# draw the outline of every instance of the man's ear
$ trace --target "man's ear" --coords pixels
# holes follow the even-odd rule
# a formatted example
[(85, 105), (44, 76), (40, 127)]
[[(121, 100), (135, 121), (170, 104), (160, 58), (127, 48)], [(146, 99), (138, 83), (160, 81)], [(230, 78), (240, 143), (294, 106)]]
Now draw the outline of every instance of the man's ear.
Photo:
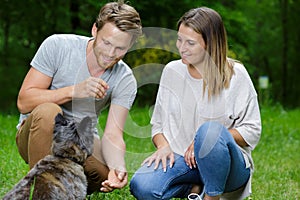
[(97, 33), (98, 29), (97, 31), (96, 23), (94, 23), (92, 27), (91, 33), (94, 38), (96, 37)]

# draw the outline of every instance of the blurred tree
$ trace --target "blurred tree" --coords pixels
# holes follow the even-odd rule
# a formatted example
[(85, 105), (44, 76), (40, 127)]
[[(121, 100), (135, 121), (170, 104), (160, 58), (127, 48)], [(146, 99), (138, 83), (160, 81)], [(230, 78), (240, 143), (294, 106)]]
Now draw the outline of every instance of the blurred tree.
[(268, 89), (271, 94), (271, 98), (276, 102), (279, 102), (286, 106), (300, 106), (300, 90), (297, 84), (297, 73), (299, 66), (299, 62), (296, 58), (299, 45), (299, 40), (300, 28), (296, 24), (300, 21), (299, 8), (299, 1), (289, 0), (246, 0), (241, 2), (237, 0), (237, 4), (241, 11), (247, 18), (250, 26), (246, 30), (249, 34), (243, 39), (247, 44), (246, 52), (248, 53), (248, 58), (247, 63), (255, 68), (255, 74), (251, 73), (255, 79), (262, 75), (268, 75), (270, 82), (270, 88)]
[(2, 0), (0, 10), (1, 28), (3, 36), (1, 41), (2, 43), (2, 52), (4, 56), (2, 57), (5, 59), (4, 63), (7, 63), (7, 59), (9, 51), (9, 41), (11, 30), (11, 26), (18, 21), (21, 15), (19, 11), (15, 9), (15, 5), (20, 1), (14, 0)]
[(288, 66), (287, 73), (288, 71), (287, 78), (287, 100), (286, 105), (293, 106), (291, 107), (300, 106), (300, 96), (299, 77), (298, 77), (300, 65), (299, 57), (300, 41), (300, 26), (298, 25), (300, 21), (300, 4), (299, 0), (291, 0), (293, 1), (288, 1), (288, 13), (287, 11), (288, 17), (287, 22), (288, 32), (288, 36), (289, 40), (288, 45), (289, 46), (287, 54), (288, 60), (289, 61)]
[(287, 83), (288, 63), (288, 58), (287, 58), (289, 46), (288, 45), (289, 41), (288, 32), (288, 18), (287, 14), (288, 6), (288, 0), (280, 0), (280, 9), (281, 17), (282, 37), (282, 52), (281, 50), (282, 56), (281, 72), (282, 82), (282, 90), (280, 91), (282, 98), (283, 99), (281, 99), (283, 103), (286, 103), (287, 99)]
[[(164, 28), (175, 31), (177, 21), (185, 12), (194, 7), (203, 6), (211, 7), (221, 14), (228, 33), (229, 51), (229, 56), (238, 59), (244, 63), (256, 85), (259, 76), (268, 74), (271, 85), (270, 92), (273, 100), (291, 106), (300, 106), (300, 89), (297, 76), (299, 69), (298, 51), (300, 44), (300, 28), (297, 24), (300, 20), (300, 6), (298, 0), (246, 0), (242, 1), (232, 0), (183, 0), (179, 1), (169, 0), (153, 1), (131, 0), (128, 2), (137, 9), (141, 16), (144, 27), (153, 27)], [(43, 40), (50, 35), (56, 33), (72, 33), (90, 36), (91, 27), (98, 13), (100, 7), (109, 1), (87, 0), (68, 0), (64, 1), (56, 0), (41, 1), (37, 0), (0, 0), (0, 73), (5, 75), (0, 76), (0, 84), (9, 86), (0, 88), (0, 102), (2, 106), (0, 110), (6, 110), (15, 109), (16, 96), (24, 76), (28, 69), (30, 60)], [(124, 59), (133, 67), (137, 67), (147, 63), (156, 63), (164, 65), (171, 60), (178, 58), (175, 48), (176, 35), (169, 38), (170, 34), (162, 31), (145, 38)], [(144, 99), (153, 99), (156, 89), (156, 88), (140, 89)], [(162, 45), (152, 45), (156, 42)], [(149, 103), (143, 100), (142, 102)]]

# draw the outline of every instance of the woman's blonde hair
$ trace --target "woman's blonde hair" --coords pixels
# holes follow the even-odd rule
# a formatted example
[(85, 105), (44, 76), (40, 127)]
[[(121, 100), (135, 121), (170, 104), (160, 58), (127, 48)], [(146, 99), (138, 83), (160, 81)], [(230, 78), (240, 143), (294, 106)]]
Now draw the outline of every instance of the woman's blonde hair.
[(178, 22), (177, 26), (178, 30), (181, 24), (193, 29), (196, 32), (202, 35), (206, 47), (205, 66), (203, 66), (203, 72), (201, 69), (201, 74), (204, 82), (203, 87), (204, 88), (203, 92), (204, 94), (207, 87), (208, 92), (208, 97), (209, 99), (213, 96), (219, 95), (223, 89), (229, 87), (231, 78), (234, 73), (233, 68), (233, 61), (227, 58), (227, 51), (228, 51), (226, 31), (221, 17), (217, 12), (212, 9), (205, 7), (201, 7), (192, 9), (187, 12), (182, 16)]
[(96, 19), (95, 23), (98, 31), (102, 29), (103, 25), (106, 23), (112, 23), (114, 24), (122, 31), (131, 33), (133, 35), (132, 42), (136, 41), (136, 40), (142, 33), (142, 27), (141, 20), (139, 14), (133, 7), (126, 4), (121, 0), (117, 1), (119, 2), (111, 2), (104, 5), (101, 9)]

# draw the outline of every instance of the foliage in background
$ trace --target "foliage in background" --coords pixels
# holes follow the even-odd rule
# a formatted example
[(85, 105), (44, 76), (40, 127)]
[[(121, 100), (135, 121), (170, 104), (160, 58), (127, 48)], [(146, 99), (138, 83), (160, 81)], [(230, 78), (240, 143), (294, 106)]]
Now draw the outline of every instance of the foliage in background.
[[(248, 70), (257, 89), (259, 76), (268, 75), (270, 82), (270, 97), (275, 102), (279, 102), (286, 107), (298, 107), (300, 100), (300, 88), (298, 82), (299, 61), (298, 56), (300, 28), (297, 24), (300, 20), (300, 2), (293, 0), (247, 0), (243, 1), (231, 0), (222, 1), (218, 0), (186, 0), (176, 1), (172, 0), (150, 1), (130, 0), (129, 3), (135, 7), (140, 13), (144, 27), (156, 27), (176, 30), (176, 22), (182, 14), (191, 8), (201, 6), (207, 6), (215, 9), (221, 14), (228, 33), (230, 56), (242, 61)], [(89, 36), (91, 27), (98, 13), (100, 7), (108, 1), (88, 0), (68, 0), (64, 1), (56, 0), (43, 1), (35, 0), (0, 0), (0, 82), (1, 86), (0, 91), (0, 111), (9, 113), (16, 112), (16, 99), (19, 88), (25, 75), (29, 68), (29, 63), (42, 41), (51, 34), (58, 33), (75, 33)], [(146, 63), (155, 63), (164, 64), (173, 59), (178, 59), (176, 53), (168, 52), (167, 48), (174, 48), (174, 41), (166, 44), (164, 48), (156, 47), (132, 51), (124, 59), (133, 67), (137, 67)], [(139, 92), (141, 105), (147, 105), (152, 103), (157, 89), (157, 84), (140, 87)], [(149, 45), (155, 37), (145, 41), (139, 45)], [(157, 34), (160, 40), (164, 35)]]

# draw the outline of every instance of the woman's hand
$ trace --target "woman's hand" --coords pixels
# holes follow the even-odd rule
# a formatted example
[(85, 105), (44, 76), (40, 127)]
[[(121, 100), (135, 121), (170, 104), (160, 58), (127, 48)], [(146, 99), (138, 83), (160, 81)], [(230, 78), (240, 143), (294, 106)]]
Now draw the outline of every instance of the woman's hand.
[(196, 168), (196, 162), (194, 154), (194, 140), (189, 147), (187, 149), (184, 156), (186, 164), (192, 169), (192, 168)]
[(151, 166), (151, 165), (154, 161), (155, 163), (154, 169), (157, 169), (161, 161), (162, 163), (163, 171), (166, 172), (167, 165), (167, 161), (168, 159), (170, 160), (170, 164), (169, 165), (171, 169), (174, 163), (174, 154), (169, 145), (167, 145), (162, 147), (161, 147), (157, 149), (157, 151), (143, 161), (142, 165), (148, 163), (147, 165), (148, 167)]

